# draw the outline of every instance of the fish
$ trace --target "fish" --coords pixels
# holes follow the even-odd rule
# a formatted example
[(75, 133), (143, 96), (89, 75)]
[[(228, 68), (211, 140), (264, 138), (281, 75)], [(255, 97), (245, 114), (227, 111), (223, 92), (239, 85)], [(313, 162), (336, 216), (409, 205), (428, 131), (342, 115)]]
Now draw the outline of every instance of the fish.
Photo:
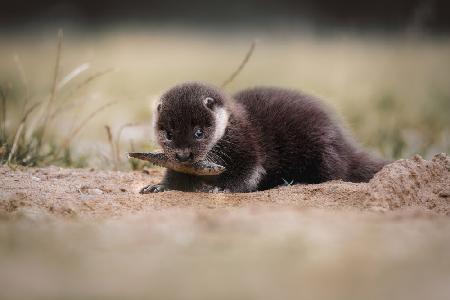
[(224, 172), (226, 168), (216, 163), (204, 160), (192, 163), (193, 164), (183, 164), (179, 163), (169, 160), (165, 154), (161, 152), (133, 152), (128, 154), (128, 158), (134, 158), (142, 160), (147, 161), (155, 165), (169, 169), (178, 172), (192, 175), (205, 176), (214, 176), (219, 175)]

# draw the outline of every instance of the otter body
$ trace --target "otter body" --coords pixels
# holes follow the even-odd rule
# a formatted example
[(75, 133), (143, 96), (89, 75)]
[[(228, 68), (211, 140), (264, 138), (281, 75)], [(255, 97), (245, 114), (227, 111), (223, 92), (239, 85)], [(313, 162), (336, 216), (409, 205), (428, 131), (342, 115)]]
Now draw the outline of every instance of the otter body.
[(155, 129), (158, 140), (168, 158), (188, 165), (201, 160), (208, 160), (225, 167), (226, 171), (216, 176), (199, 176), (184, 174), (168, 169), (161, 184), (145, 187), (141, 193), (158, 192), (166, 190), (248, 192), (268, 189), (288, 183), (317, 183), (339, 179), (352, 182), (367, 182), (388, 162), (373, 157), (359, 148), (316, 98), (294, 91), (276, 88), (255, 88), (242, 91), (230, 97), (213, 87), (205, 84), (195, 83), (187, 83), (175, 87), (164, 94), (156, 112)]

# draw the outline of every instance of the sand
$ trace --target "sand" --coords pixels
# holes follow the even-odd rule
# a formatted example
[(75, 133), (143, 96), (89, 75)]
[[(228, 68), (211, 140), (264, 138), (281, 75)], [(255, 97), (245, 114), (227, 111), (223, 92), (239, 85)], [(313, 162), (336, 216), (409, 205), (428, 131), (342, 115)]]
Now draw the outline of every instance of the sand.
[(209, 209), (257, 206), (267, 208), (279, 207), (296, 209), (307, 208), (314, 208), (330, 210), (361, 211), (389, 211), (409, 209), (450, 216), (450, 155), (438, 154), (430, 162), (418, 156), (397, 161), (385, 167), (368, 183), (359, 184), (337, 181), (313, 185), (293, 185), (261, 192), (237, 194), (211, 193), (189, 193), (173, 191), (155, 194), (141, 195), (137, 192), (145, 185), (159, 182), (164, 169), (148, 169), (144, 171), (126, 172), (102, 171), (91, 169), (67, 169), (52, 167), (35, 169), (29, 168), (20, 168), (13, 170), (5, 166), (0, 168), (1, 183), (0, 192), (1, 198), (0, 211), (13, 212), (23, 207), (30, 209), (45, 210), (53, 214), (64, 215), (103, 217), (119, 216), (138, 212), (167, 209), (172, 207), (183, 208)]
[(385, 167), (368, 183), (359, 184), (336, 181), (314, 185), (294, 185), (261, 192), (242, 194), (168, 192), (144, 195), (138, 193), (140, 187), (161, 180), (162, 169), (156, 168), (132, 172), (121, 172), (84, 169), (0, 167), (0, 299), (9, 299), (232, 299), (449, 299), (450, 293), (450, 155), (438, 154), (430, 162), (417, 156), (395, 162)]

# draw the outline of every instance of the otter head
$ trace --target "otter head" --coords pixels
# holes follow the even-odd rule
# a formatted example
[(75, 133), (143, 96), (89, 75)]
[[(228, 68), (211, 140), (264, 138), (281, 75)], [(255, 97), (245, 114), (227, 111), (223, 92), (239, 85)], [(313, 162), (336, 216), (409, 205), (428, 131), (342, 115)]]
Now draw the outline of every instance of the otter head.
[(170, 160), (182, 163), (189, 164), (200, 161), (205, 159), (208, 152), (220, 139), (223, 135), (228, 123), (229, 114), (225, 106), (226, 98), (218, 89), (199, 83), (187, 83), (175, 87), (163, 94), (157, 108), (155, 119), (155, 128), (157, 140), (163, 149), (165, 154)]

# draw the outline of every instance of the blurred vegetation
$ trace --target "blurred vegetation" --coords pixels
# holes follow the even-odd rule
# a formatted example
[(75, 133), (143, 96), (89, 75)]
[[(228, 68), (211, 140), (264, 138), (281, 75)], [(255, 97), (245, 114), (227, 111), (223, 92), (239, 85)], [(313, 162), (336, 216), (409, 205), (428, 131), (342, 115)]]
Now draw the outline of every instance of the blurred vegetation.
[[(82, 64), (63, 77), (60, 76), (60, 68), (63, 40), (63, 31), (59, 30), (51, 87), (49, 93), (43, 97), (35, 100), (30, 96), (27, 77), (19, 57), (15, 55), (14, 59), (21, 76), (23, 86), (25, 93), (16, 90), (10, 82), (6, 88), (0, 87), (0, 95), (2, 99), (2, 130), (0, 140), (1, 145), (0, 160), (3, 163), (33, 166), (51, 164), (58, 164), (66, 166), (82, 167), (86, 166), (86, 155), (79, 155), (76, 160), (73, 159), (70, 145), (75, 136), (80, 132), (86, 123), (98, 113), (114, 103), (108, 103), (98, 108), (84, 119), (80, 121), (77, 117), (73, 118), (71, 127), (66, 136), (58, 139), (53, 135), (59, 127), (59, 116), (72, 107), (81, 103), (70, 103), (72, 94), (99, 76), (98, 74), (83, 79), (77, 86), (66, 94), (65, 87), (69, 82), (80, 75), (89, 68), (89, 64)], [(16, 107), (12, 117), (8, 116), (12, 105), (8, 105), (10, 96), (16, 102), (21, 95), (23, 99)], [(14, 119), (15, 126), (8, 126), (10, 119)]]
[[(0, 36), (0, 79), (2, 112), (0, 162), (32, 166), (53, 164), (78, 167), (90, 166), (115, 169), (138, 168), (143, 166), (125, 158), (125, 153), (131, 150), (148, 150), (153, 148), (151, 122), (152, 105), (162, 91), (180, 82), (197, 80), (219, 85), (238, 65), (255, 34), (249, 32), (229, 33), (188, 32), (180, 30), (153, 31), (131, 28), (90, 33), (73, 30), (66, 31), (63, 44), (61, 33), (55, 42), (54, 33), (38, 32)], [(439, 152), (450, 152), (450, 41), (445, 38), (398, 36), (365, 36), (346, 33), (325, 35), (282, 31), (260, 36), (255, 52), (242, 72), (225, 90), (230, 93), (252, 86), (263, 85), (277, 86), (301, 90), (320, 97), (335, 110), (362, 144), (388, 158), (407, 157), (417, 153), (429, 158)]]

